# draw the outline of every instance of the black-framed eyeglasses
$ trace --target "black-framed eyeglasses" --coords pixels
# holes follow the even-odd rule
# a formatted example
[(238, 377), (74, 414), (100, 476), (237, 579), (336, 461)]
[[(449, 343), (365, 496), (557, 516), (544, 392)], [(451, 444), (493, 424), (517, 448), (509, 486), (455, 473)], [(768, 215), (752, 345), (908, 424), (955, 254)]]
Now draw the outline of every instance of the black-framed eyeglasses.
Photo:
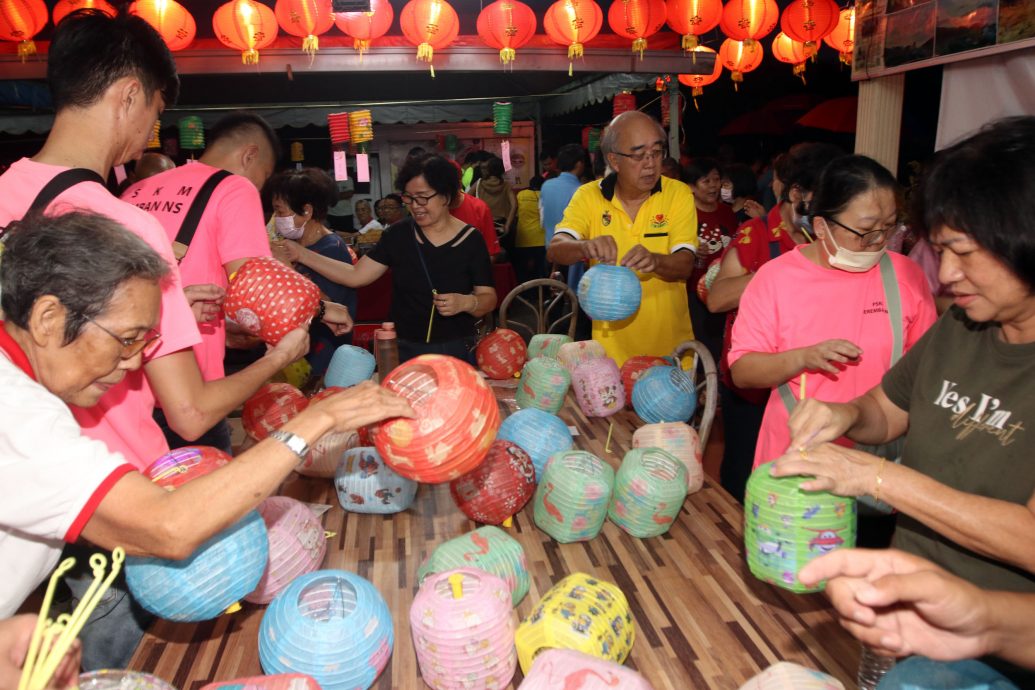
[(831, 217), (823, 216), (827, 221), (836, 225), (850, 232), (855, 235), (860, 239), (863, 246), (874, 246), (882, 243), (894, 232), (895, 226), (865, 232), (861, 232), (854, 229)]
[(427, 205), (431, 199), (438, 195), (437, 192), (427, 196), (412, 195), (404, 193), (400, 195), (403, 203), (407, 205), (411, 205), (415, 204), (422, 207)]
[(145, 333), (143, 337), (135, 339), (127, 338), (118, 335), (96, 321), (92, 318), (87, 318), (88, 321), (109, 335), (120, 343), (122, 349), (120, 355), (121, 359), (130, 359), (141, 353), (147, 355), (154, 351), (161, 338), (161, 334), (155, 329), (150, 329)]
[(635, 162), (640, 163), (649, 158), (653, 161), (659, 161), (666, 156), (666, 150), (659, 148), (658, 148), (647, 151), (641, 151), (633, 153), (627, 153), (616, 151), (611, 151), (616, 155), (627, 158)]

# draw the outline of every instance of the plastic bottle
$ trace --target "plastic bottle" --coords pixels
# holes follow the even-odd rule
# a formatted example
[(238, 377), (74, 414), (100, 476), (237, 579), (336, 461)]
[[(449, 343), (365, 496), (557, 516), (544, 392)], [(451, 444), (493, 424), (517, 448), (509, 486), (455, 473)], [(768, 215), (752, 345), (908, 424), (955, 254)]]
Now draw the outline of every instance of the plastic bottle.
[(379, 378), (382, 382), (387, 376), (399, 363), (399, 358), (397, 336), (394, 322), (384, 322), (381, 329), (375, 330), (375, 357)]
[(878, 655), (873, 649), (866, 645), (862, 645), (857, 677), (857, 682), (860, 690), (875, 690), (883, 677), (896, 662), (895, 658)]

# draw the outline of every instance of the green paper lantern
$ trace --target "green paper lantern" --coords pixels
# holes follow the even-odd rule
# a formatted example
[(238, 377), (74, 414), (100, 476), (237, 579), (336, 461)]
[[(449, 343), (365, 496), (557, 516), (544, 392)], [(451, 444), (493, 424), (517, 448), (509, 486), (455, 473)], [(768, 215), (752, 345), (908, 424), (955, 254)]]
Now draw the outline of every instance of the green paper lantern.
[(445, 137), (444, 147), (447, 152), (453, 154), (457, 152), (460, 147), (459, 138), (453, 134), (447, 134)]
[(546, 357), (556, 359), (562, 345), (572, 342), (572, 338), (566, 335), (560, 334), (535, 334), (530, 340), (527, 349), (527, 359), (531, 360), (537, 357)]
[(204, 127), (201, 118), (197, 116), (188, 116), (180, 119), (178, 123), (180, 148), (186, 150), (201, 150), (205, 148), (205, 142)]
[(473, 531), (440, 544), (417, 572), (418, 582), (422, 582), (429, 575), (454, 569), (471, 567), (480, 569), (503, 579), (511, 589), (512, 604), (516, 607), (529, 591), (530, 581), (526, 557), (522, 546), (502, 529), (494, 526), (483, 526)]
[(549, 460), (534, 497), (534, 520), (536, 525), (560, 543), (567, 543), (591, 540), (597, 536), (606, 518), (615, 481), (614, 472), (610, 465), (588, 452), (577, 450), (557, 453)]
[(666, 451), (654, 447), (629, 450), (616, 475), (613, 495), (608, 511), (608, 518), (622, 529), (634, 537), (643, 538), (658, 536), (667, 532), (679, 513), (687, 494), (687, 469), (680, 461)]
[(535, 408), (555, 414), (562, 408), (571, 380), (571, 376), (567, 369), (555, 359), (544, 357), (538, 357), (527, 362), (522, 369), (521, 380), (515, 395), (515, 402), (520, 409)]
[(509, 102), (495, 102), (493, 105), (493, 124), (494, 134), (507, 136), (511, 135), (512, 129), (513, 105)]

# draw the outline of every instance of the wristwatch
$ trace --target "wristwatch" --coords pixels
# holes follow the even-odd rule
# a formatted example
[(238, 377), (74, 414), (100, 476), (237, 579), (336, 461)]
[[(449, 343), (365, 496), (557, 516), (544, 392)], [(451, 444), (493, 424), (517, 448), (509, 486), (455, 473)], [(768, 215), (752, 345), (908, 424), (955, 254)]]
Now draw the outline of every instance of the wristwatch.
[(298, 457), (300, 462), (306, 459), (309, 453), (309, 446), (305, 440), (299, 435), (281, 430), (274, 430), (268, 436), (281, 442)]

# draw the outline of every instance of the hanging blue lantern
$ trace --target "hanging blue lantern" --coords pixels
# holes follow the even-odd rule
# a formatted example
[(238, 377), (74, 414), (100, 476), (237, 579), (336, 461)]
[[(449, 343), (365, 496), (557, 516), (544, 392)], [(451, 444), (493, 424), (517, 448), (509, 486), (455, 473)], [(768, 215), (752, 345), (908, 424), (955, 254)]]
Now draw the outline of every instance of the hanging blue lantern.
[(632, 400), (634, 409), (639, 417), (646, 423), (675, 422), (684, 422), (690, 419), (696, 409), (697, 401), (696, 389), (690, 376), (680, 368), (668, 366), (659, 366), (651, 368), (638, 379), (633, 390)]
[(578, 285), (578, 298), (580, 307), (595, 321), (621, 321), (634, 315), (639, 308), (642, 297), (642, 290), (638, 275), (628, 267), (603, 264), (597, 264), (585, 272)]

